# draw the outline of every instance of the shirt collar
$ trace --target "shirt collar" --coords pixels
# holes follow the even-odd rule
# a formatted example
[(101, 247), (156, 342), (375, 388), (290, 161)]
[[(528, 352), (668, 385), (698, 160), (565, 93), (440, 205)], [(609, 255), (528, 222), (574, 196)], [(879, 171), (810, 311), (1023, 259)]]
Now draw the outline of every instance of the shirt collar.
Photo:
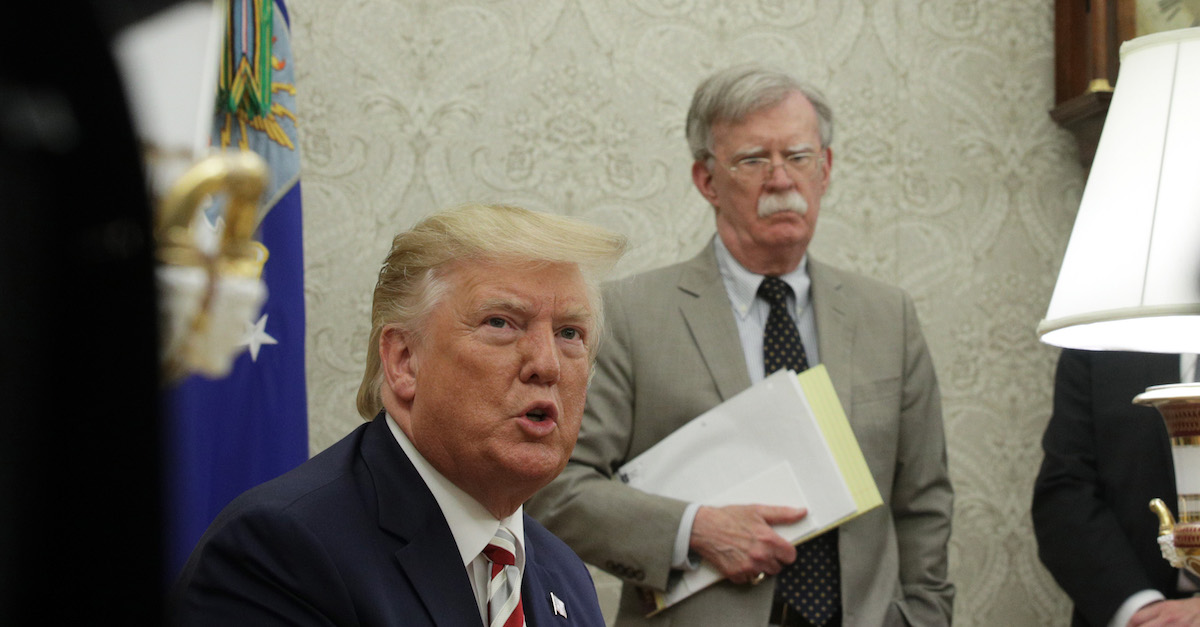
[[(764, 277), (750, 271), (734, 258), (718, 235), (714, 237), (714, 249), (719, 270), (734, 310), (740, 318), (745, 318), (750, 314), (751, 306), (755, 303), (758, 289)], [(807, 271), (807, 254), (806, 252), (795, 270), (779, 277), (792, 288), (796, 301), (796, 312), (803, 312), (808, 306), (810, 298), (809, 291), (811, 281)]]
[(524, 569), (523, 507), (519, 507), (514, 513), (499, 521), (476, 500), (444, 476), (423, 457), (391, 416), (385, 412), (384, 417), (393, 435), (417, 470), (437, 502), (452, 532), (464, 564), (468, 564), (478, 556), (492, 539), (499, 526), (503, 525), (512, 532), (517, 542), (516, 566)]

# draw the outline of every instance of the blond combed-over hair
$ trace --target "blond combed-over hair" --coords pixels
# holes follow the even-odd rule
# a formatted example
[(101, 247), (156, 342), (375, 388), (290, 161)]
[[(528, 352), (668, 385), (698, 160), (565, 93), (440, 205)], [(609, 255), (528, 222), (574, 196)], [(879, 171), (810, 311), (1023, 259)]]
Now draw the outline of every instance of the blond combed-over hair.
[(385, 327), (396, 326), (418, 338), (422, 337), (427, 318), (448, 291), (449, 285), (444, 280), (444, 270), (454, 262), (494, 262), (520, 264), (555, 263), (577, 263), (585, 280), (588, 298), (597, 325), (588, 348), (592, 359), (603, 330), (603, 312), (600, 302), (599, 283), (625, 250), (627, 240), (617, 233), (569, 217), (537, 212), (508, 205), (469, 204), (431, 214), (410, 229), (395, 236), (390, 250), (380, 270), (373, 297), (371, 331), (368, 343), (364, 375), (357, 397), (357, 412), (367, 420), (373, 419), (383, 407), (380, 391), (383, 382), (380, 343)]

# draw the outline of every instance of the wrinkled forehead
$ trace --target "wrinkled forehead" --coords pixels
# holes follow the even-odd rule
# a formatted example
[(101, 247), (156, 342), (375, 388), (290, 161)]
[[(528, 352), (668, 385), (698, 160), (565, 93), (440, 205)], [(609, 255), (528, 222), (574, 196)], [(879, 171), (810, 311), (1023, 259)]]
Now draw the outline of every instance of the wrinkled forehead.
[(751, 111), (739, 119), (727, 119), (714, 121), (710, 130), (714, 147), (731, 142), (744, 145), (761, 144), (780, 148), (805, 144), (813, 148), (820, 148), (820, 123), (815, 108), (801, 93), (795, 92), (776, 104)]
[(584, 318), (593, 318), (597, 304), (593, 296), (593, 286), (577, 263), (523, 258), (474, 258), (454, 261), (438, 269), (438, 279), (446, 283), (447, 289), (461, 298), (467, 299), (471, 308), (491, 307), (527, 313), (539, 308), (553, 306), (556, 315)]

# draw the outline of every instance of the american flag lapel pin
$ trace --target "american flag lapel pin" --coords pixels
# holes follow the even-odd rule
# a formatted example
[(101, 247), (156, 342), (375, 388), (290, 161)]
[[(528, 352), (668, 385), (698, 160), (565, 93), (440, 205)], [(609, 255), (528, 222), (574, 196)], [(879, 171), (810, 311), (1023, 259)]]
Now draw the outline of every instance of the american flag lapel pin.
[(567, 619), (567, 614), (565, 606), (562, 600), (557, 597), (552, 591), (550, 594), (550, 598), (553, 608), (554, 614)]

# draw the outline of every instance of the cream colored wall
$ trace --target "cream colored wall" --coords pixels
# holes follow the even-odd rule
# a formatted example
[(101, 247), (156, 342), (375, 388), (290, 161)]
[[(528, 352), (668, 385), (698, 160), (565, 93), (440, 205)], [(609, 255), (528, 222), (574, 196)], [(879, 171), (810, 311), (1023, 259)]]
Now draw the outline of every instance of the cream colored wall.
[[(1071, 138), (1046, 115), (1053, 99), (1053, 3), (1049, 0), (603, 0), (291, 0), (304, 172), (309, 401), (312, 451), (322, 450), (360, 422), (352, 407), (366, 341), (373, 276), (393, 234), (432, 209), (469, 200), (501, 201), (588, 218), (629, 235), (633, 249), (617, 270), (622, 276), (691, 256), (713, 232), (711, 212), (691, 185), (682, 123), (692, 90), (703, 75), (731, 63), (758, 60), (792, 69), (824, 88), (835, 107), (834, 183), (825, 201), (813, 250), (824, 258), (906, 287), (915, 297), (942, 384), (952, 475), (958, 497), (950, 553), (951, 576), (958, 586), (956, 625), (1066, 625), (1069, 605), (1037, 561), (1028, 512), (1032, 481), (1040, 458), (1039, 439), (1049, 412), (1055, 351), (1039, 344), (1033, 331), (1047, 303), (1084, 181)], [(614, 580), (600, 578), (601, 597), (610, 605)]]

